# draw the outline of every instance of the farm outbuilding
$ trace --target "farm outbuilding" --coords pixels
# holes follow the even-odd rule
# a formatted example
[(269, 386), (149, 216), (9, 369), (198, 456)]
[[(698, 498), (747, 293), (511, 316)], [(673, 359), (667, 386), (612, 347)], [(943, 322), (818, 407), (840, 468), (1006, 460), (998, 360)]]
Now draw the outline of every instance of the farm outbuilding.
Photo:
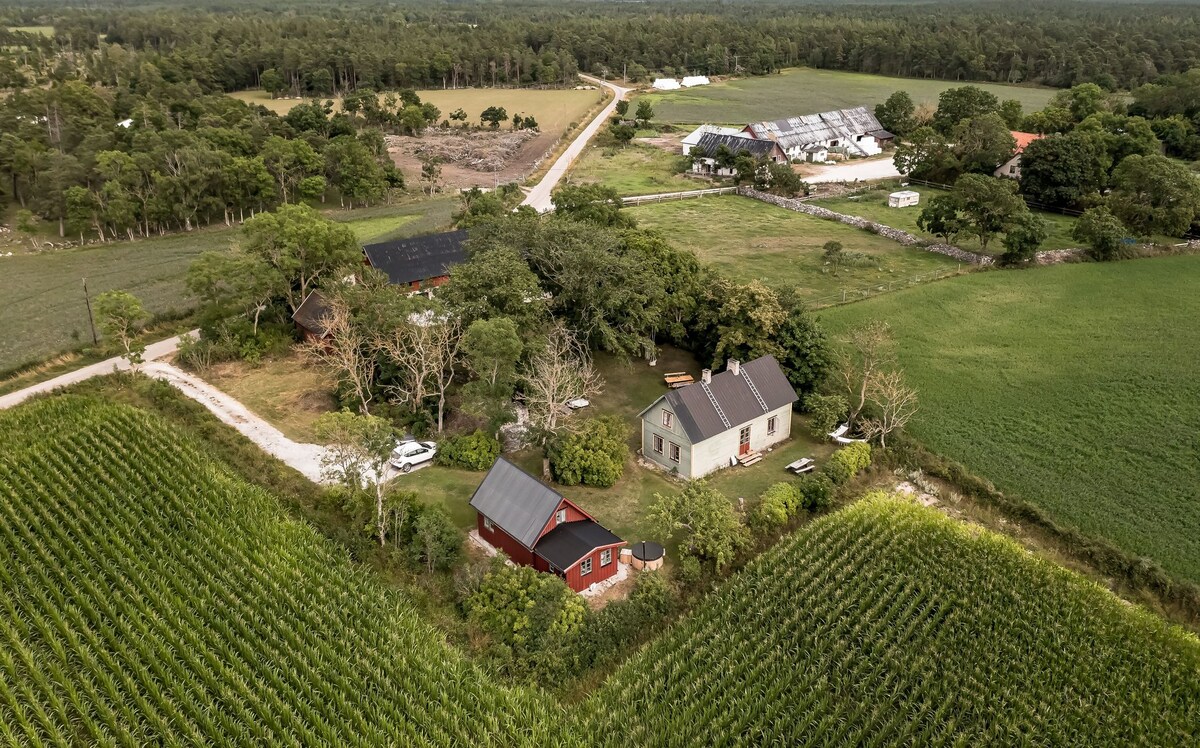
[(617, 574), (620, 562), (618, 552), (625, 542), (600, 524), (575, 504), (501, 456), (495, 462), (471, 498), (469, 505), (477, 510), (477, 530), (481, 539), (506, 553), (514, 563), (532, 567), (539, 571), (559, 575), (573, 591), (580, 592)]
[(653, 81), (652, 87), (657, 90), (679, 90), (681, 86), (678, 80), (671, 78), (660, 78)]
[(325, 319), (329, 312), (328, 302), (319, 290), (313, 289), (304, 299), (292, 316), (293, 321), (306, 341), (325, 339), (329, 332), (325, 323)]
[(723, 146), (734, 155), (745, 152), (754, 158), (764, 158), (773, 163), (788, 163), (788, 158), (777, 144), (771, 141), (756, 140), (740, 135), (724, 135), (713, 133), (703, 134), (698, 143), (687, 151), (693, 158), (693, 173), (718, 176), (732, 176), (736, 170), (729, 166), (724, 166), (717, 163), (717, 156)]
[(681, 142), (683, 155), (689, 155), (694, 147), (698, 144), (705, 134), (712, 134), (739, 137), (746, 137), (741, 134), (741, 129), (736, 127), (727, 127), (709, 124), (704, 124), (694, 130), (686, 136)]
[(903, 190), (888, 194), (888, 206), (894, 208), (899, 208), (915, 206), (919, 204), (920, 193), (912, 190)]
[(682, 79), (681, 83), (682, 87), (686, 88), (710, 84), (710, 79), (706, 76), (687, 76)]
[(391, 284), (407, 286), (414, 291), (424, 288), (440, 286), (448, 280), (452, 266), (464, 263), (468, 259), (466, 250), (463, 244), (467, 236), (465, 229), (451, 232), (427, 235), (367, 245), (363, 247), (366, 264), (387, 274)]
[(894, 135), (886, 131), (875, 116), (864, 106), (749, 124), (742, 130), (751, 138), (776, 141), (790, 158), (804, 158), (805, 149), (815, 146), (838, 151), (851, 156), (873, 156), (882, 152), (882, 143), (890, 142)]

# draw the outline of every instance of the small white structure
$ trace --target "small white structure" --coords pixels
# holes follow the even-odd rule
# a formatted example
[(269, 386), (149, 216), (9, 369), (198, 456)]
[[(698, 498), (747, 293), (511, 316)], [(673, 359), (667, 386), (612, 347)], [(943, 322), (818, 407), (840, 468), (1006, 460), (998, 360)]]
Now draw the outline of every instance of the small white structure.
[(888, 199), (888, 206), (892, 208), (899, 208), (915, 206), (919, 204), (920, 193), (912, 190), (903, 190), (889, 194)]
[(682, 141), (682, 155), (689, 155), (694, 147), (699, 144), (702, 137), (707, 134), (710, 134), (750, 138), (742, 133), (741, 128), (733, 127), (726, 127), (708, 124), (704, 124), (699, 127), (686, 136)]
[(133, 120), (131, 118), (127, 118), (118, 122), (117, 126), (122, 128), (127, 129), (131, 128), (133, 124)]
[(653, 88), (659, 90), (679, 90), (681, 87), (679, 81), (672, 78), (659, 78), (654, 81), (652, 85)]
[(710, 79), (706, 76), (686, 76), (681, 80), (681, 85), (685, 88), (710, 84)]
[(827, 161), (829, 152), (827, 147), (822, 145), (811, 145), (803, 149), (801, 153), (802, 160), (811, 163), (823, 163)]

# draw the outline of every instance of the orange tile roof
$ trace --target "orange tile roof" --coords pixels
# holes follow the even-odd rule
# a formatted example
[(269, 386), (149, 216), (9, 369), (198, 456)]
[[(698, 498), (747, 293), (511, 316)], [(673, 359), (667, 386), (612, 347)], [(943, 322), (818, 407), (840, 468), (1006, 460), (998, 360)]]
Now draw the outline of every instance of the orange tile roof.
[(1016, 131), (1009, 131), (1016, 142), (1014, 154), (1020, 154), (1030, 143), (1043, 137), (1043, 135), (1039, 134)]

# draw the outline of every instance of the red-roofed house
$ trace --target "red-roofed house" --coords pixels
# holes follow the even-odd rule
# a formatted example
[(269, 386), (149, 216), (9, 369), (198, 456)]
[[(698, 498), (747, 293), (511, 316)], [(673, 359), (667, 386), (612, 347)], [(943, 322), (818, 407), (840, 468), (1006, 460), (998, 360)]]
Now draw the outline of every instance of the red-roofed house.
[(994, 175), (998, 177), (1005, 177), (1019, 179), (1021, 171), (1020, 167), (1022, 154), (1024, 150), (1030, 143), (1043, 137), (1039, 134), (1014, 131), (1009, 131), (1016, 143), (1013, 155), (995, 170)]

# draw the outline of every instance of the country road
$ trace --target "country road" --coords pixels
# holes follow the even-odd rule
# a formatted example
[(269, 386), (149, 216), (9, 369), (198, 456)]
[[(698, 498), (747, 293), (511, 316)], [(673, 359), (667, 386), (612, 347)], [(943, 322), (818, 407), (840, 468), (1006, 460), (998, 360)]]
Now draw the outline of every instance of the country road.
[(540, 182), (532, 188), (521, 205), (529, 205), (539, 212), (547, 212), (553, 209), (551, 194), (590, 141), (615, 111), (616, 103), (624, 98), (633, 89), (621, 87), (600, 79), (581, 74), (579, 77), (590, 83), (601, 85), (615, 93), (614, 98), (584, 129), (554, 162)]

